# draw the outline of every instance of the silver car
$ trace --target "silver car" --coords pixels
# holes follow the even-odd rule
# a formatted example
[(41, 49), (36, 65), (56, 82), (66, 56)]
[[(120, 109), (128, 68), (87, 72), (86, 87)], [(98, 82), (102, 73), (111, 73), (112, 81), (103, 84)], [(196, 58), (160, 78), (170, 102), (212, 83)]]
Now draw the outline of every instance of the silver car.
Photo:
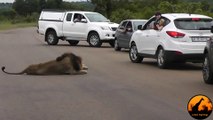
[(120, 51), (121, 49), (122, 48), (129, 49), (129, 42), (134, 31), (138, 30), (138, 27), (140, 30), (140, 26), (141, 27), (148, 21), (144, 19), (126, 19), (128, 20), (123, 20), (119, 25), (118, 29), (116, 30), (115, 37), (115, 43), (114, 47), (115, 51)]

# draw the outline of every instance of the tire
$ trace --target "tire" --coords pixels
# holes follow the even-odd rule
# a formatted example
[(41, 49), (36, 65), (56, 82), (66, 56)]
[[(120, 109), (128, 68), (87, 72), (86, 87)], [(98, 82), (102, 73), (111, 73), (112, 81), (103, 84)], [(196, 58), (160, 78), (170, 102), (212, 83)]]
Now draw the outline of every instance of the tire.
[(119, 46), (118, 41), (119, 40), (115, 39), (114, 44), (114, 50), (116, 51), (120, 51), (121, 49)]
[(80, 41), (74, 40), (68, 40), (67, 42), (72, 46), (76, 46), (79, 42)]
[(109, 45), (114, 48), (115, 43), (114, 39), (113, 41), (109, 41)]
[(208, 54), (205, 54), (205, 59), (203, 63), (203, 67), (202, 71), (203, 77), (204, 82), (208, 84), (213, 84), (213, 79), (212, 68), (210, 66)]
[(134, 63), (141, 63), (142, 62), (143, 58), (142, 56), (139, 56), (137, 48), (135, 44), (136, 43), (133, 43), (130, 48), (129, 52), (129, 56), (130, 60)]
[(99, 33), (93, 32), (91, 33), (90, 33), (87, 39), (88, 42), (91, 47), (99, 47), (103, 44), (102, 43), (98, 34)]
[(163, 69), (167, 68), (169, 63), (168, 64), (167, 55), (166, 57), (165, 52), (163, 48), (159, 48), (157, 54), (157, 61), (158, 67)]
[(45, 37), (45, 41), (49, 44), (47, 45), (57, 45), (59, 40), (57, 36), (55, 31), (51, 30), (52, 31), (48, 31)]

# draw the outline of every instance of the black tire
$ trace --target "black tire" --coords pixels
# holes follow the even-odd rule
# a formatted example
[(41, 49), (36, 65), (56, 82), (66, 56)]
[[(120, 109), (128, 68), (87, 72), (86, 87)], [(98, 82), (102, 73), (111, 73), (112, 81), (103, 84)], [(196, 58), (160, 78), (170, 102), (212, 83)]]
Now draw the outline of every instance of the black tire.
[(79, 42), (80, 41), (74, 40), (68, 40), (67, 42), (72, 46), (76, 46)]
[(208, 54), (205, 54), (205, 59), (203, 63), (203, 67), (202, 71), (203, 77), (204, 82), (208, 84), (213, 84), (213, 79), (212, 68), (210, 67), (209, 58)]
[(89, 34), (87, 40), (90, 46), (93, 47), (101, 47), (102, 43), (98, 34), (99, 33), (93, 32)]
[(119, 40), (115, 39), (114, 44), (114, 50), (116, 51), (120, 51), (121, 49), (121, 47), (119, 47), (118, 41)]
[(55, 31), (51, 30), (52, 31), (49, 31), (46, 33), (45, 40), (48, 44), (49, 45), (57, 45), (59, 41), (59, 40), (57, 36)]
[(135, 43), (133, 43), (130, 48), (129, 52), (129, 56), (130, 60), (134, 63), (141, 63), (143, 59), (143, 57), (138, 54), (138, 51), (136, 46)]
[(164, 69), (168, 67), (169, 61), (168, 63), (167, 56), (166, 57), (165, 52), (163, 48), (159, 48), (157, 54), (157, 61), (158, 67)]

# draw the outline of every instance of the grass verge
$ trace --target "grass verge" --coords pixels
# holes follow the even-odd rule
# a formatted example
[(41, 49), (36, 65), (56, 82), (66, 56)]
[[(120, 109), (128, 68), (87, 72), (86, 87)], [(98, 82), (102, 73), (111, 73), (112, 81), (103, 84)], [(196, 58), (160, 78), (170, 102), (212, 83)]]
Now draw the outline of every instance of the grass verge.
[(36, 27), (37, 23), (33, 22), (35, 23), (19, 23), (13, 24), (9, 22), (0, 22), (0, 31), (12, 29), (17, 28), (33, 27)]

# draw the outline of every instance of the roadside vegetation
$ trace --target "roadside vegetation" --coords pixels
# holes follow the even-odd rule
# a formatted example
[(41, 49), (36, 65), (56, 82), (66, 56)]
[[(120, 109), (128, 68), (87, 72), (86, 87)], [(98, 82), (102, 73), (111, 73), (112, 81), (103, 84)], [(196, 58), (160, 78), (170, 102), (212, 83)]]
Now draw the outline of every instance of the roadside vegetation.
[(193, 14), (191, 13), (202, 14), (207, 15), (213, 17), (213, 0), (89, 0), (82, 2), (65, 2), (61, 0), (15, 0), (15, 3), (0, 3), (0, 30), (8, 29), (13, 28), (19, 27), (36, 26), (39, 16), (40, 12), (44, 9), (52, 9), (71, 10), (75, 10), (94, 11), (99, 12), (104, 15), (112, 21), (119, 23), (122, 19), (135, 18), (141, 19), (139, 18), (147, 19), (151, 17), (156, 11), (160, 11), (162, 13), (188, 13)]

